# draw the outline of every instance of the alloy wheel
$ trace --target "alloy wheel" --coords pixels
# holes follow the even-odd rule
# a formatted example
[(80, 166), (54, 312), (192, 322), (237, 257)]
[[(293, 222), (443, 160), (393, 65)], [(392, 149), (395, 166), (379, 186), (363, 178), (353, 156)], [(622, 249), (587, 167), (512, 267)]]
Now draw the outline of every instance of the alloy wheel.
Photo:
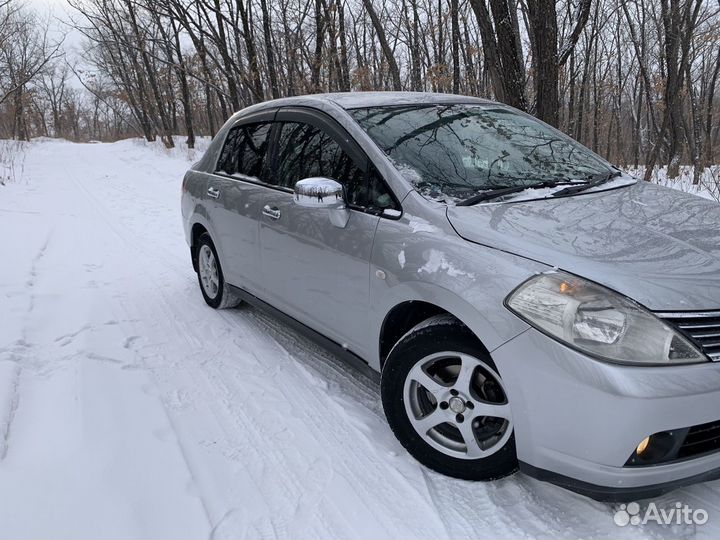
[(503, 448), (513, 431), (512, 416), (506, 393), (499, 375), (488, 364), (471, 355), (450, 351), (432, 354), (423, 358), (409, 371), (404, 384), (405, 409), (412, 426), (427, 444), (449, 456), (462, 459), (473, 459), (484, 458)]
[(198, 270), (203, 288), (208, 297), (212, 299), (216, 298), (218, 294), (220, 281), (217, 262), (214, 254), (209, 245), (205, 244), (201, 246), (198, 256)]

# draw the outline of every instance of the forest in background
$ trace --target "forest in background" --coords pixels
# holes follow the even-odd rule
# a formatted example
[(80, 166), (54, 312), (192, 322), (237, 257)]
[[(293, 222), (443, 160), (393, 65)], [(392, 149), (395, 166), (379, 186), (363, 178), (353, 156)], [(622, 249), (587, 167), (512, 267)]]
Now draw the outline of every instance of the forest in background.
[[(250, 104), (274, 98), (310, 93), (367, 90), (399, 90), (449, 92), (491, 98), (526, 111), (555, 126), (613, 162), (650, 171), (657, 166), (667, 166), (667, 177), (676, 177), (682, 165), (693, 166), (695, 183), (720, 154), (720, 99), (718, 88), (720, 69), (720, 0), (338, 0), (69, 0), (68, 17), (52, 22), (19, 0), (0, 0), (0, 138), (26, 140), (39, 136), (108, 141), (137, 135), (173, 147), (173, 134), (185, 135), (186, 144), (193, 148), (196, 136), (213, 134), (232, 113)], [(83, 35), (82, 51), (67, 54), (63, 41), (50, 31), (51, 24)]]

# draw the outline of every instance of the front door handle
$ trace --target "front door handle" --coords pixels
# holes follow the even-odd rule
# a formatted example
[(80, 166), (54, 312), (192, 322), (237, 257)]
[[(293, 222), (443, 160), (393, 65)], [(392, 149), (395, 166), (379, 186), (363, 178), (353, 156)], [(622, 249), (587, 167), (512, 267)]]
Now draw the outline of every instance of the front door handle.
[(213, 187), (209, 187), (207, 191), (207, 195), (212, 198), (216, 199), (220, 196), (220, 191), (217, 189)]
[(281, 215), (281, 213), (279, 209), (275, 207), (271, 207), (267, 205), (263, 207), (262, 213), (263, 215), (268, 217), (274, 220), (276, 220), (280, 219)]

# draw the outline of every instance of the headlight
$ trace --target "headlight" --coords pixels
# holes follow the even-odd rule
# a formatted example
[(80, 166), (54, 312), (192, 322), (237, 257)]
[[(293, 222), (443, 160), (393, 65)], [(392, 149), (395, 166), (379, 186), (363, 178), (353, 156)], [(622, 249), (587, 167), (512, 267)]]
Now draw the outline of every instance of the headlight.
[(593, 283), (562, 272), (553, 272), (535, 276), (523, 284), (508, 297), (506, 304), (514, 312), (536, 328), (575, 348), (611, 361), (629, 364), (683, 364), (704, 362), (708, 359), (687, 339), (654, 315), (626, 297)]

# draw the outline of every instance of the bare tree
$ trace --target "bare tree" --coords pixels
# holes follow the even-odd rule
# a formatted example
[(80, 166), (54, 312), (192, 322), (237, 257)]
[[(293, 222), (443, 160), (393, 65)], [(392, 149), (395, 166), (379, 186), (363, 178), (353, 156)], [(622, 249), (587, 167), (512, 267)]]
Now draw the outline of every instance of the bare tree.
[(197, 135), (212, 135), (233, 111), (261, 100), (308, 93), (360, 90), (449, 91), (492, 98), (529, 112), (563, 130), (617, 163), (645, 166), (648, 177), (656, 165), (668, 165), (671, 177), (683, 166), (693, 166), (696, 182), (704, 169), (716, 162), (720, 143), (718, 84), (720, 80), (720, 3), (716, 0), (389, 0), (177, 0), (69, 0), (76, 11), (71, 22), (86, 39), (81, 59), (69, 64), (61, 58), (61, 50), (47, 38), (46, 24), (16, 0), (0, 0), (0, 136), (26, 138), (39, 134), (83, 139), (108, 139), (138, 134), (172, 147), (175, 135), (185, 135), (187, 144), (193, 147)]

